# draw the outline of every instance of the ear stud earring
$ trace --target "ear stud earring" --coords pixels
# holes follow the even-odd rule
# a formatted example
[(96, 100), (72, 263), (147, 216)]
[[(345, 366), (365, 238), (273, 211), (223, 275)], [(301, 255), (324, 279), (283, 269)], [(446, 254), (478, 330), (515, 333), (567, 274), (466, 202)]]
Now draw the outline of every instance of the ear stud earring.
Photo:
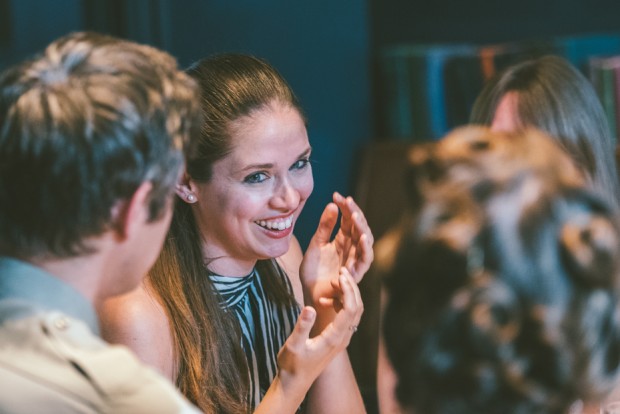
[(192, 203), (196, 202), (197, 200), (196, 196), (193, 194), (191, 193), (186, 196), (186, 198), (187, 202)]

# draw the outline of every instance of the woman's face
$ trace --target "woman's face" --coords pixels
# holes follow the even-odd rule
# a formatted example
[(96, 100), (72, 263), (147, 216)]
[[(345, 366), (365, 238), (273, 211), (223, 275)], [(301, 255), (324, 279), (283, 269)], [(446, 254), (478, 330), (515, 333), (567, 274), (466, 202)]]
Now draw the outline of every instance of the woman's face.
[(495, 112), (493, 120), (491, 124), (491, 129), (495, 131), (511, 132), (517, 130), (519, 127), (519, 121), (517, 115), (517, 104), (518, 96), (517, 92), (511, 92), (506, 93), (500, 100)]
[(234, 122), (231, 131), (233, 148), (231, 153), (213, 164), (212, 177), (207, 183), (192, 183), (199, 200), (193, 207), (203, 238), (205, 255), (210, 262), (209, 268), (218, 274), (230, 276), (241, 276), (249, 273), (257, 260), (278, 257), (287, 252), (295, 223), (313, 189), (313, 178), (309, 159), (311, 150), (304, 122), (297, 110), (289, 106), (275, 102)]

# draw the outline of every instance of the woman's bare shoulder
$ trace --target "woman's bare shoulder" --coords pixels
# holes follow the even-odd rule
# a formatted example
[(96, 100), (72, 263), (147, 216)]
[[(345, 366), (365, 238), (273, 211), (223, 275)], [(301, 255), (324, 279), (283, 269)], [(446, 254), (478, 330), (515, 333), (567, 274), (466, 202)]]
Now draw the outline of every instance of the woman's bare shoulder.
[(156, 368), (163, 374), (171, 378), (173, 374), (172, 368), (174, 364), (173, 347), (169, 321), (167, 315), (162, 306), (152, 292), (151, 292), (144, 283), (137, 288), (126, 294), (106, 300), (99, 308), (99, 314), (102, 338), (111, 343), (124, 345), (132, 349), (142, 361)]
[(120, 335), (126, 333), (131, 333), (149, 328), (158, 326), (163, 323), (165, 327), (168, 324), (166, 315), (158, 301), (148, 290), (143, 283), (135, 289), (123, 295), (110, 298), (103, 302), (99, 310), (102, 334), (104, 338), (110, 342), (117, 342), (110, 340)]

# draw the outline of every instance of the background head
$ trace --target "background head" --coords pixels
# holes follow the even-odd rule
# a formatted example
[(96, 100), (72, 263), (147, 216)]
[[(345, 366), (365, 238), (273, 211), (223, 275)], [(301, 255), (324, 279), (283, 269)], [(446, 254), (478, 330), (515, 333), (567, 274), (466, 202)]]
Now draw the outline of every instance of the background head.
[(620, 361), (620, 321), (616, 307), (620, 235), (613, 210), (586, 189), (581, 173), (551, 138), (532, 130), (510, 133), (492, 132), (483, 128), (458, 129), (438, 143), (415, 148), (410, 155), (411, 170), (408, 179), (413, 214), (401, 240), (396, 259), (386, 281), (389, 299), (383, 324), (387, 351), (398, 378), (397, 397), (402, 405), (418, 413), (477, 413), (532, 412), (563, 413), (576, 398), (596, 399), (609, 390), (616, 378)]
[(0, 78), (0, 251), (20, 257), (47, 255), (65, 257), (92, 252), (85, 240), (115, 226), (114, 210), (132, 196), (141, 183), (148, 182), (153, 186), (148, 198), (150, 221), (162, 217), (182, 164), (182, 150), (192, 128), (199, 124), (199, 111), (196, 103), (195, 86), (191, 79), (178, 70), (175, 60), (167, 54), (150, 47), (93, 33), (74, 33), (53, 42), (42, 54), (31, 60), (7, 70)]
[[(561, 146), (567, 151), (596, 187), (611, 195), (609, 200), (617, 204), (618, 182), (614, 156), (615, 150), (610, 130), (600, 102), (592, 85), (579, 71), (563, 58), (549, 55), (533, 60), (521, 62), (508, 68), (494, 79), (487, 83), (474, 104), (471, 116), (472, 123), (498, 127), (497, 115), (501, 115), (504, 120), (521, 127), (534, 127), (542, 130), (559, 140)], [(511, 121), (506, 111), (513, 112)], [(505, 100), (512, 99), (512, 103)], [(498, 107), (502, 113), (498, 114)]]
[(295, 96), (284, 78), (268, 63), (253, 56), (238, 54), (221, 54), (202, 59), (187, 69), (187, 73), (198, 82), (202, 94), (201, 103), (204, 119), (201, 134), (194, 139), (186, 152), (187, 172), (195, 181), (209, 181), (213, 163), (227, 155), (233, 149), (232, 134), (232, 124), (238, 119), (275, 103), (293, 107), (303, 116), (303, 113)]

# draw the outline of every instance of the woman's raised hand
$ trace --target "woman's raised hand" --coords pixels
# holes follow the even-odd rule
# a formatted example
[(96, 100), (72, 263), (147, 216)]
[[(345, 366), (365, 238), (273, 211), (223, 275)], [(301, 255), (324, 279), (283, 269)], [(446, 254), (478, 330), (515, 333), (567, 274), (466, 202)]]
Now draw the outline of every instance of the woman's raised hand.
[[(321, 216), (317, 230), (310, 242), (301, 264), (300, 274), (303, 287), (305, 303), (316, 307), (318, 313), (316, 330), (322, 330), (328, 323), (332, 321), (335, 315), (331, 306), (325, 307), (337, 293), (333, 283), (337, 280), (341, 267), (345, 267), (356, 283), (360, 281), (372, 263), (374, 238), (363, 213), (351, 197), (346, 198), (338, 193), (334, 193), (333, 202), (328, 204)], [(342, 213), (339, 230), (332, 241), (331, 235), (338, 220), (338, 209)]]
[[(332, 284), (336, 295), (329, 302), (336, 314), (333, 320), (328, 324), (316, 335), (311, 337), (311, 332), (315, 323), (316, 313), (314, 309), (308, 306), (304, 307), (293, 331), (278, 354), (279, 379), (284, 389), (292, 393), (305, 392), (336, 354), (346, 349), (363, 313), (363, 305), (358, 287), (348, 270), (343, 267), (340, 274)], [(324, 306), (329, 304), (324, 302)]]

